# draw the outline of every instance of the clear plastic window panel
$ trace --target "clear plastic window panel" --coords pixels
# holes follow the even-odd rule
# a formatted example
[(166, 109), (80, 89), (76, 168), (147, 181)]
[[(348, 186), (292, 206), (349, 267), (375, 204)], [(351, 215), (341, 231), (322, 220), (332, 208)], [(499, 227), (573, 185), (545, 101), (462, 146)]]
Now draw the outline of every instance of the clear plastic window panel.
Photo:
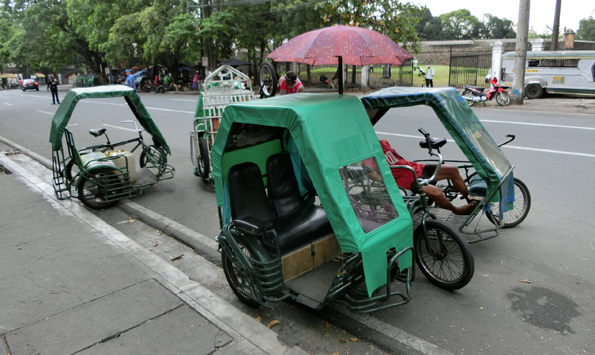
[(378, 166), (376, 158), (372, 157), (363, 161), (357, 162), (340, 168), (340, 173), (347, 195), (360, 225), (366, 234), (398, 218), (398, 214), (391, 198), (387, 190)]

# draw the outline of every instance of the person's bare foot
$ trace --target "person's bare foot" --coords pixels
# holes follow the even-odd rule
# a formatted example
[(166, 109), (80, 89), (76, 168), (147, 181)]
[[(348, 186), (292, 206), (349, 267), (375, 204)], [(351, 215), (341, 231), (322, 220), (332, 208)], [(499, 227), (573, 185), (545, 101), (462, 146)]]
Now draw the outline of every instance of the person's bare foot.
[(478, 202), (472, 201), (470, 203), (464, 206), (457, 208), (457, 210), (453, 212), (455, 212), (455, 214), (460, 215), (467, 215), (471, 214), (476, 207)]

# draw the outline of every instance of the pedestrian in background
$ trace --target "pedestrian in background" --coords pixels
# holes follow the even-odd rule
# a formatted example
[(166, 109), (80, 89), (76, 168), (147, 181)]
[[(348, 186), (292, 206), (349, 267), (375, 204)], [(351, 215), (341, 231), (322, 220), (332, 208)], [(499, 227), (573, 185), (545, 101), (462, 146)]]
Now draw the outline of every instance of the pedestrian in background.
[(54, 74), (51, 74), (47, 86), (48, 90), (50, 90), (52, 94), (52, 98), (53, 102), (52, 105), (56, 104), (56, 100), (59, 105), (60, 103), (58, 95), (58, 80), (54, 78)]
[(198, 90), (199, 88), (199, 83), (201, 79), (200, 73), (196, 72), (193, 78), (192, 83), (192, 89), (194, 90)]
[(127, 86), (134, 89), (136, 92), (136, 85), (135, 80), (131, 73), (129, 69), (126, 69), (125, 71), (127, 76), (126, 81), (126, 86)]
[(433, 89), (433, 83), (434, 69), (430, 67), (432, 66), (429, 64), (428, 64), (426, 73), (425, 78), (426, 83), (426, 87), (432, 87)]

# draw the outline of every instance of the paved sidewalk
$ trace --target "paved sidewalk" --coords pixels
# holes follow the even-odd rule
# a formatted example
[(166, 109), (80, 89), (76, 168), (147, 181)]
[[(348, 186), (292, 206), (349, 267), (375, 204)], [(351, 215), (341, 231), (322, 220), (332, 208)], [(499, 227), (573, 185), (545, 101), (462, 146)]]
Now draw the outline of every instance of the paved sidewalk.
[[(79, 204), (56, 200), (50, 183), (39, 179), (9, 157), (0, 153), (0, 194), (2, 201), (0, 218), (0, 355), (43, 354), (211, 354), (306, 354), (299, 348), (288, 349), (278, 342), (275, 333), (220, 298), (167, 262), (142, 247), (92, 214)], [(0, 142), (0, 152), (9, 151), (9, 147)]]

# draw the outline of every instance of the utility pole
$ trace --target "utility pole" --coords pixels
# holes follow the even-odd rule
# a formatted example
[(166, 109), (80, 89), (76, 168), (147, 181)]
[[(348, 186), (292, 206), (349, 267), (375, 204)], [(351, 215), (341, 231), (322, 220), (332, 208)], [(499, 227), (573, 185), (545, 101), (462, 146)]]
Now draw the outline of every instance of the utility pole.
[(557, 51), (558, 49), (559, 24), (560, 20), (561, 2), (561, 0), (557, 0), (556, 3), (556, 7), (554, 20), (554, 24), (551, 43), (550, 48), (551, 51)]
[(519, 18), (517, 26), (517, 32), (515, 58), (514, 77), (511, 98), (513, 104), (523, 104), (524, 94), (524, 82), (526, 59), (526, 54), (530, 8), (530, 0), (520, 0), (519, 14)]

